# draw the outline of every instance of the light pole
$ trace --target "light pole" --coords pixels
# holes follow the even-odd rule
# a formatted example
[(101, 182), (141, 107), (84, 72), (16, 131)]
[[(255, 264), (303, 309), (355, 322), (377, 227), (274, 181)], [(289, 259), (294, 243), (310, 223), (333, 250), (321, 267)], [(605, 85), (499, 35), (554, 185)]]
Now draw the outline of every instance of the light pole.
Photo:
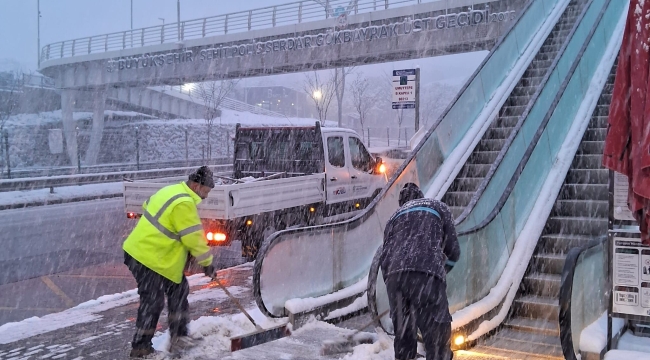
[(180, 42), (181, 38), (181, 34), (180, 15), (180, 0), (177, 0), (177, 27), (178, 39)]
[(40, 45), (40, 16), (41, 18), (40, 11), (40, 0), (37, 0), (37, 62), (39, 70), (40, 68), (40, 63), (41, 59), (39, 58), (41, 57), (40, 50), (41, 52)]
[(130, 24), (131, 32), (130, 36), (131, 40), (131, 47), (133, 47), (133, 0), (131, 0), (130, 3)]

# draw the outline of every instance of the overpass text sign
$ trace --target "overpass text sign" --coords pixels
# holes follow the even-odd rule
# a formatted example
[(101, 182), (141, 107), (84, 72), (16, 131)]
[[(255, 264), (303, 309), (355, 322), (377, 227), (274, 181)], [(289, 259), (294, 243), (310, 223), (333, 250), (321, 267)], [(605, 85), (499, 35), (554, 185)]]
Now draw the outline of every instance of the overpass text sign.
[(474, 10), (419, 19), (412, 19), (385, 25), (372, 26), (314, 34), (267, 41), (259, 41), (245, 44), (229, 45), (215, 45), (200, 49), (185, 49), (163, 53), (148, 53), (141, 55), (110, 59), (107, 63), (106, 70), (110, 72), (147, 68), (162, 67), (181, 63), (194, 62), (209, 62), (218, 60), (299, 50), (344, 44), (367, 42), (380, 39), (404, 36), (423, 31), (433, 31), (498, 22), (510, 21), (515, 19), (515, 11), (492, 13), (488, 7), (486, 10)]

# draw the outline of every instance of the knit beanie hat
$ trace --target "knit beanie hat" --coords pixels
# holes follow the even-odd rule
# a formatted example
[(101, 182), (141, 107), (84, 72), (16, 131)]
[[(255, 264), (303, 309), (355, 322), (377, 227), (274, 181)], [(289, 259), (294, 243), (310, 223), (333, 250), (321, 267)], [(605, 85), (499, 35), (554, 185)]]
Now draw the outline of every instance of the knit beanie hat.
[(215, 184), (213, 178), (213, 174), (211, 170), (206, 166), (201, 166), (198, 170), (193, 173), (189, 175), (189, 180), (214, 189)]
[(400, 192), (399, 197), (399, 205), (400, 207), (409, 201), (422, 198), (424, 197), (424, 195), (417, 185), (413, 183), (407, 183)]

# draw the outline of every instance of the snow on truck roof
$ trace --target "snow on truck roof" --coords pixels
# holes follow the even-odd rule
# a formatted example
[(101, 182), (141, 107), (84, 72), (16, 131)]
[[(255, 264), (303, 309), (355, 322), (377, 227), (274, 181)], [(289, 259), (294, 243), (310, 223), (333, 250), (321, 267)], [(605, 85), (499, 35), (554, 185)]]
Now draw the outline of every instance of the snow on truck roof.
[[(243, 126), (240, 128), (241, 130), (264, 129), (308, 129), (316, 127), (314, 126), (293, 126), (287, 125), (289, 126)], [(341, 132), (345, 132), (355, 134), (357, 134), (357, 132), (351, 129), (339, 127), (329, 127), (321, 126), (321, 133)]]

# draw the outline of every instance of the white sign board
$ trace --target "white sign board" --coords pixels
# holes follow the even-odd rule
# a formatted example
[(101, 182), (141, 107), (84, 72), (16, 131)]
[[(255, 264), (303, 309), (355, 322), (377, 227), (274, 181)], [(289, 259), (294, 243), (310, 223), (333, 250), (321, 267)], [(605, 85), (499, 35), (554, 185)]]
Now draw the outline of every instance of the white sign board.
[(404, 109), (415, 108), (416, 102), (416, 69), (407, 69), (405, 70), (394, 70), (392, 84), (393, 82), (392, 97), (392, 109)]
[(632, 221), (636, 221), (632, 213), (629, 209), (628, 202), (628, 190), (629, 186), (628, 177), (618, 172), (614, 172), (614, 176), (613, 207), (614, 207), (613, 212), (614, 219), (619, 220)]
[(640, 238), (614, 237), (612, 253), (613, 259), (613, 271), (612, 275), (613, 289), (613, 301), (612, 308), (614, 313), (644, 316), (650, 316), (650, 246), (642, 244)]
[(61, 129), (50, 129), (48, 133), (48, 141), (49, 147), (51, 154), (59, 154), (63, 152), (63, 135)]

